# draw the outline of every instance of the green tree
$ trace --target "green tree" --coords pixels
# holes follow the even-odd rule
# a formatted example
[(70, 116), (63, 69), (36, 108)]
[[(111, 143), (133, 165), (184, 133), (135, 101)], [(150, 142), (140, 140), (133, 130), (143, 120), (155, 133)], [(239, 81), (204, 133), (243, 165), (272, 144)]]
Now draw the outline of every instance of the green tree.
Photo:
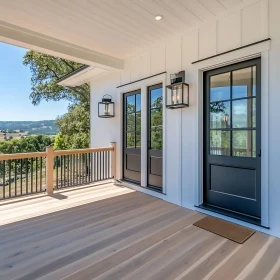
[(31, 81), (32, 85), (30, 97), (32, 104), (37, 105), (43, 100), (49, 101), (50, 100), (57, 101), (62, 100), (66, 100), (70, 102), (68, 113), (60, 117), (56, 120), (56, 124), (59, 128), (59, 135), (56, 139), (55, 146), (58, 149), (73, 149), (89, 147), (90, 137), (90, 88), (88, 84), (84, 84), (80, 86), (68, 88), (57, 84), (58, 79), (81, 66), (81, 64), (60, 58), (55, 57), (33, 51), (28, 51), (24, 57), (23, 64), (31, 69), (32, 76)]

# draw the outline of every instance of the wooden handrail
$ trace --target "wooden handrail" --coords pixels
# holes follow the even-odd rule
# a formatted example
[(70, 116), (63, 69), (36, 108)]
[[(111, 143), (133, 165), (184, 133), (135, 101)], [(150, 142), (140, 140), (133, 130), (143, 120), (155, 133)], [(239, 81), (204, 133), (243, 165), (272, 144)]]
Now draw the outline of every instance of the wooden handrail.
[(32, 153), (25, 153), (9, 154), (0, 154), (0, 161), (9, 160), (20, 159), (31, 158), (46, 157), (47, 155), (47, 153), (45, 152), (36, 152)]
[[(102, 148), (92, 148), (86, 149), (66, 150), (58, 150), (54, 151), (54, 156), (68, 155), (75, 154), (79, 154), (90, 153), (106, 151), (114, 151), (114, 147), (106, 147)], [(47, 152), (35, 152), (31, 153), (25, 153), (5, 154), (0, 154), (0, 161), (9, 160), (21, 159), (30, 158), (34, 158), (45, 157), (47, 156)]]
[(90, 148), (86, 149), (68, 150), (60, 150), (54, 151), (54, 156), (68, 155), (73, 154), (77, 154), (92, 153), (97, 152), (110, 151), (114, 151), (114, 148), (112, 147), (106, 147), (102, 148)]

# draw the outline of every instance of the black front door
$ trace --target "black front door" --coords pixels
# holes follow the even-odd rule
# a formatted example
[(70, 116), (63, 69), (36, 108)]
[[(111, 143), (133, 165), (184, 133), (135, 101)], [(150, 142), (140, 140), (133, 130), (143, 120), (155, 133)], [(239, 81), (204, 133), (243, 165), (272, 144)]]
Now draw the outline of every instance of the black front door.
[(141, 180), (141, 94), (140, 90), (125, 94), (124, 95), (124, 121), (123, 128), (124, 134), (124, 138), (123, 170), (123, 175), (124, 179), (132, 181), (136, 183), (140, 184)]
[(148, 186), (158, 188), (161, 192), (162, 188), (162, 102), (163, 98), (162, 93), (162, 84), (157, 84), (159, 85), (152, 86), (148, 88)]
[(257, 218), (261, 217), (261, 147), (261, 116), (260, 112), (261, 102), (261, 88), (260, 84), (261, 62), (260, 58), (221, 68), (209, 71), (204, 74), (204, 176), (204, 203), (224, 210), (228, 210)]

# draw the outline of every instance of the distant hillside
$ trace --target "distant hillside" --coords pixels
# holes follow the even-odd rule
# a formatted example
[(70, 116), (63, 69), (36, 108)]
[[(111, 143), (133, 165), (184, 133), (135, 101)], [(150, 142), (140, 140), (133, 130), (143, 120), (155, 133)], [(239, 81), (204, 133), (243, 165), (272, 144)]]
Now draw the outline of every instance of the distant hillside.
[(35, 134), (52, 135), (56, 135), (58, 132), (58, 127), (55, 125), (54, 120), (43, 120), (41, 121), (0, 121), (0, 131), (3, 132), (13, 133), (14, 132), (25, 132), (29, 134)]

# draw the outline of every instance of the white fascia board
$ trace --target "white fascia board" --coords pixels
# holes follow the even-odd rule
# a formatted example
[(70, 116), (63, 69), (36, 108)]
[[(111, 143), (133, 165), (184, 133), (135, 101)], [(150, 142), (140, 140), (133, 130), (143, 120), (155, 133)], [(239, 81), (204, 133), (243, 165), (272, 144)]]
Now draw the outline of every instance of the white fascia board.
[(78, 62), (83, 64), (95, 66), (105, 69), (112, 70), (119, 70), (123, 69), (124, 63), (122, 59), (117, 58), (76, 45), (37, 33), (2, 21), (0, 21), (0, 41), (10, 44), (37, 51), (51, 55), (67, 59)]
[(62, 80), (63, 81), (58, 82), (59, 85), (64, 86), (73, 87), (81, 85), (90, 81), (95, 78), (99, 77), (102, 75), (104, 75), (110, 73), (111, 71), (96, 67), (91, 66), (73, 75), (69, 76), (69, 77)]

